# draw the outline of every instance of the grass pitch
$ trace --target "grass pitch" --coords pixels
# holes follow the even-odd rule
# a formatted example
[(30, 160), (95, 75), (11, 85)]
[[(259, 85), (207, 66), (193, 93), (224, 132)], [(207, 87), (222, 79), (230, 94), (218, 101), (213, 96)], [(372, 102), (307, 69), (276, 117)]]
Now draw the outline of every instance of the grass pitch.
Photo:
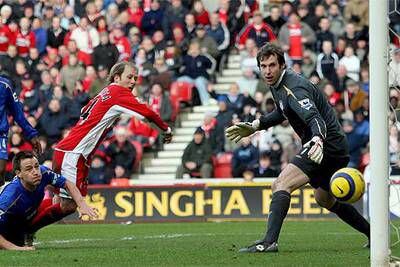
[[(37, 250), (32, 252), (20, 252), (0, 251), (0, 266), (110, 266), (114, 267), (121, 266), (369, 266), (369, 250), (361, 247), (366, 241), (363, 236), (340, 221), (286, 221), (283, 227), (279, 245), (280, 252), (276, 254), (240, 254), (236, 252), (240, 247), (245, 246), (262, 237), (265, 230), (265, 222), (181, 223), (140, 224), (122, 225), (118, 224), (106, 225), (97, 224), (89, 225), (55, 225), (45, 228), (37, 234), (36, 245)], [(400, 245), (392, 249), (394, 255), (400, 255)]]

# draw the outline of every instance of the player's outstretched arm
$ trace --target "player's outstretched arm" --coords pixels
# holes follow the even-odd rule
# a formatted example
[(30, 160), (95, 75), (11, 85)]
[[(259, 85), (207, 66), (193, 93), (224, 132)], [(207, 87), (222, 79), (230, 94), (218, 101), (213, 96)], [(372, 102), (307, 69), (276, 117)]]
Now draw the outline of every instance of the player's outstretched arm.
[(226, 134), (227, 138), (233, 141), (238, 142), (244, 137), (250, 136), (255, 132), (259, 130), (265, 130), (272, 126), (278, 125), (284, 121), (285, 117), (276, 109), (270, 113), (265, 116), (261, 116), (260, 119), (255, 120), (251, 123), (247, 122), (240, 122), (226, 129)]
[(1, 235), (0, 236), (0, 249), (11, 250), (26, 251), (30, 251), (35, 250), (35, 247), (31, 246), (27, 247), (24, 247), (18, 246), (14, 244), (6, 239)]
[(97, 210), (87, 205), (79, 190), (74, 183), (71, 182), (67, 180), (65, 183), (65, 187), (77, 205), (78, 206), (79, 218), (82, 218), (82, 216), (87, 215), (90, 219), (94, 219), (99, 217), (98, 216)]
[(247, 122), (240, 122), (230, 127), (225, 130), (226, 136), (229, 139), (237, 143), (238, 142), (243, 138), (251, 135), (257, 131), (260, 123), (259, 120), (256, 120), (251, 123)]

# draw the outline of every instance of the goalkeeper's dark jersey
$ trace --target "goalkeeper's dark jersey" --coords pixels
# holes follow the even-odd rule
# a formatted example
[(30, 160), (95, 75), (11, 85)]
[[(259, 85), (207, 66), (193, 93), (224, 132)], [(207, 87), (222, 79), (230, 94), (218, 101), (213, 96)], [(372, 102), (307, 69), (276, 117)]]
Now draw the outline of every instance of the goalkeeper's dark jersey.
[(305, 78), (299, 75), (290, 69), (286, 69), (284, 73), (275, 85), (270, 88), (277, 107), (274, 111), (260, 118), (260, 129), (267, 129), (272, 126), (276, 125), (287, 119), (292, 127), (301, 139), (303, 144), (307, 142), (314, 136), (320, 136), (324, 141), (324, 154), (337, 155), (348, 155), (348, 144), (346, 138), (336, 117), (334, 110), (327, 101), (323, 93), (313, 84)]

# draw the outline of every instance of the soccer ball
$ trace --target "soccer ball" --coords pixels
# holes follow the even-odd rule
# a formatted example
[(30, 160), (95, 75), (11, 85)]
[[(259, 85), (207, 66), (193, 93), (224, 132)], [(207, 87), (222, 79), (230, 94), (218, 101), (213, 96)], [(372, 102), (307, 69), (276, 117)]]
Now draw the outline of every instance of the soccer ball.
[(332, 177), (330, 181), (330, 191), (333, 196), (339, 201), (349, 203), (353, 203), (357, 201), (361, 198), (365, 191), (365, 183), (362, 175), (357, 169), (351, 168), (342, 168), (335, 172)]

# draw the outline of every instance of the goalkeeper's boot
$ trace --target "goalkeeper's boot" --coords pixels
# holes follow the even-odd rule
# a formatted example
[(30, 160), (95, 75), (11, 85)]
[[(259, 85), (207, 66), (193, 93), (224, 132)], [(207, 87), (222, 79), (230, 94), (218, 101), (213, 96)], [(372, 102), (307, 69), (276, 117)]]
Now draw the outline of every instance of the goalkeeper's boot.
[(268, 244), (263, 241), (256, 241), (255, 243), (245, 248), (241, 248), (239, 251), (239, 253), (256, 253), (260, 252), (267, 253), (274, 253), (278, 252), (278, 244), (279, 243), (275, 242)]
[(24, 246), (29, 246), (29, 247), (33, 246), (34, 241), (35, 237), (35, 233), (25, 233), (24, 236)]

